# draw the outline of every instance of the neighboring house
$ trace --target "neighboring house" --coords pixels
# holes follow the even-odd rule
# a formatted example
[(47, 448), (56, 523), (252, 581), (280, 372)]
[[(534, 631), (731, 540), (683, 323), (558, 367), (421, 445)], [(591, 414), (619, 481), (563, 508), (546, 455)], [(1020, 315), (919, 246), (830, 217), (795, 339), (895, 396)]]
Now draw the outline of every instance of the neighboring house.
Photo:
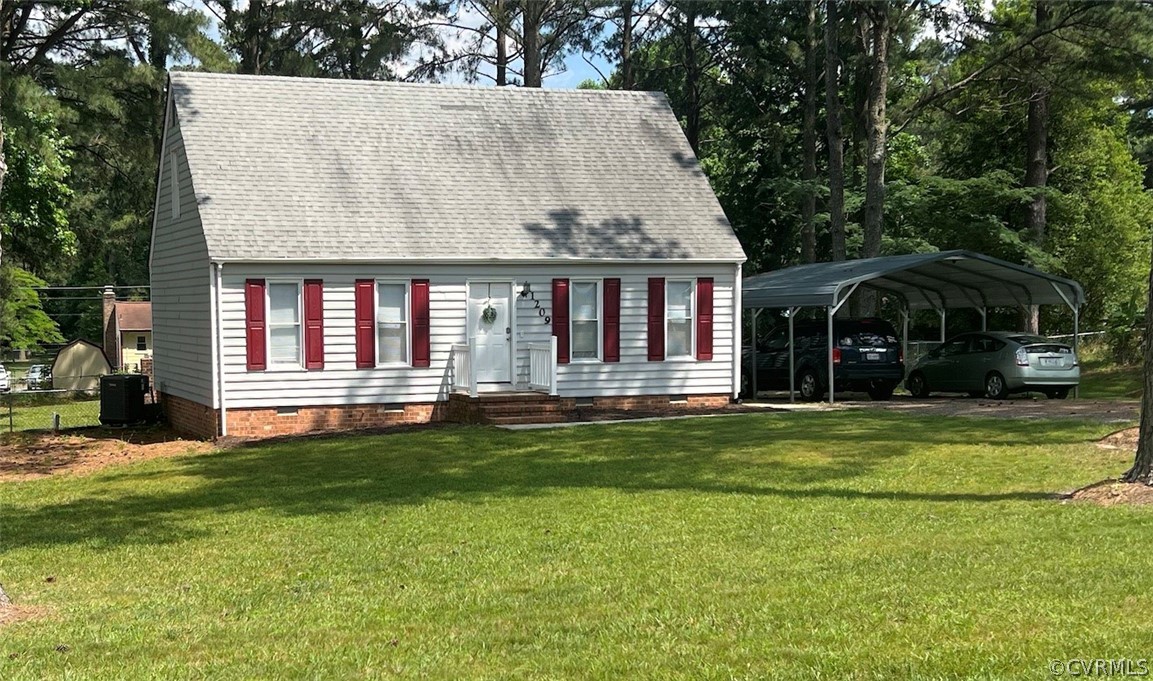
[(659, 93), (470, 87), (172, 72), (151, 250), (155, 384), (175, 428), (200, 435), (253, 435), (443, 419), (461, 401), (484, 399), (489, 393), (534, 390), (548, 398), (615, 408), (722, 405), (737, 395), (742, 250), (665, 97)]
[(152, 307), (149, 301), (115, 301), (114, 289), (110, 286), (105, 288), (103, 296), (104, 332), (104, 349), (110, 363), (119, 370), (138, 372), (141, 367), (141, 360), (152, 356), (153, 345), (152, 338)]
[(78, 339), (66, 345), (58, 351), (52, 364), (52, 388), (58, 390), (72, 390), (95, 391), (99, 389), (100, 377), (112, 372), (112, 368), (102, 349), (89, 341)]

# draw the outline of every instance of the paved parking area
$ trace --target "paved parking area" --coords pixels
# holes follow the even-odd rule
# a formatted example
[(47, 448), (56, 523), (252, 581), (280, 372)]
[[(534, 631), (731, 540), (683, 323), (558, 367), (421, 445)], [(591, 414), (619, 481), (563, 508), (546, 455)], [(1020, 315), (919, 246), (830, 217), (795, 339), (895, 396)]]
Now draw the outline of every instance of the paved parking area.
[(827, 402), (790, 404), (785, 393), (763, 394), (756, 400), (745, 401), (749, 405), (755, 405), (770, 409), (803, 410), (854, 409), (875, 409), (929, 415), (956, 416), (972, 416), (1021, 419), (1068, 418), (1091, 420), (1106, 423), (1132, 423), (1140, 419), (1140, 402), (1136, 400), (1101, 400), (1083, 399), (1049, 400), (1042, 396), (1021, 395), (1005, 400), (995, 400), (954, 396), (937, 396), (924, 399), (915, 399), (909, 396), (896, 395), (888, 402), (873, 402), (864, 394), (848, 393), (838, 396), (836, 403), (830, 407)]

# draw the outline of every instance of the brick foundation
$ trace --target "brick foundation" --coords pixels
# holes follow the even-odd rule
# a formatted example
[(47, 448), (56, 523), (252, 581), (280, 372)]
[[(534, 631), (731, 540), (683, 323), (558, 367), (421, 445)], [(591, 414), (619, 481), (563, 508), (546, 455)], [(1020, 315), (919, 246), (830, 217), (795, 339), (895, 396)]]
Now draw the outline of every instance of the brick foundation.
[[(339, 431), (444, 421), (463, 423), (491, 422), (491, 416), (519, 417), (524, 422), (532, 421), (535, 414), (542, 421), (563, 420), (563, 415), (577, 409), (577, 398), (487, 395), (473, 401), (465, 395), (453, 394), (448, 402), (407, 404), (401, 407), (381, 404), (294, 407), (283, 408), (229, 408), (227, 414), (228, 435), (241, 438), (261, 438), (321, 431)], [(731, 400), (728, 394), (690, 395), (680, 400), (670, 401), (670, 395), (592, 397), (592, 407), (597, 409), (675, 412), (680, 409), (724, 408)], [(219, 435), (218, 410), (183, 398), (160, 393), (159, 397), (169, 423), (177, 432), (202, 439), (213, 439)]]
[(417, 424), (444, 420), (445, 405), (433, 403), (417, 403), (397, 407), (379, 404), (353, 405), (278, 408), (255, 408), (227, 409), (227, 426), (229, 435), (244, 438), (258, 438), (323, 431), (353, 430), (407, 424)]
[(218, 413), (215, 409), (187, 399), (160, 392), (158, 398), (165, 416), (170, 426), (180, 434), (200, 439), (213, 439), (219, 434)]

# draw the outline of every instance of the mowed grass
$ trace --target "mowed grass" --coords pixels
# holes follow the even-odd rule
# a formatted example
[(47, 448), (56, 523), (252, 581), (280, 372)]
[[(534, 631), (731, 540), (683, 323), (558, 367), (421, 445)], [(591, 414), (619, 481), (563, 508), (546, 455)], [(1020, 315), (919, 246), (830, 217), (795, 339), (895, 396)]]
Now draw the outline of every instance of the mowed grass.
[[(100, 399), (63, 400), (56, 404), (35, 404), (41, 396), (18, 393), (14, 395), (0, 396), (0, 432), (34, 430), (50, 430), (53, 426), (53, 414), (60, 413), (60, 428), (65, 429), (99, 425)], [(10, 416), (9, 408), (13, 409)]]
[(1092, 359), (1083, 362), (1080, 389), (1080, 397), (1092, 399), (1140, 399), (1143, 391), (1143, 365), (1121, 365), (1098, 359)]
[(388, 678), (757, 679), (1047, 679), (1049, 659), (1147, 657), (1153, 637), (1152, 551), (1153, 509), (1059, 503), (1050, 494), (1118, 475), (1130, 456), (1091, 445), (1110, 428), (1071, 421), (1028, 422), (845, 412), (753, 415), (517, 432), (486, 428), (452, 427), (388, 435), (303, 439), (111, 468), (99, 474), (3, 484), (1, 580), (18, 603), (42, 608), (45, 615), (0, 631), (0, 678), (185, 679)]

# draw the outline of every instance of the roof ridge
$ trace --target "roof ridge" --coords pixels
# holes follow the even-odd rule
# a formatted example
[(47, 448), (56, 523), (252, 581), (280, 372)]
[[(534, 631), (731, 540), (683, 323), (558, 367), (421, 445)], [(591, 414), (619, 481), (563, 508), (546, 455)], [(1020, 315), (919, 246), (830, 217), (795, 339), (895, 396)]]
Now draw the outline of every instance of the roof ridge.
[(594, 96), (636, 97), (643, 96), (656, 96), (667, 98), (664, 92), (657, 90), (622, 90), (567, 88), (507, 86), (418, 82), (316, 77), (304, 76), (260, 75), (184, 70), (169, 70), (169, 77), (200, 79), (241, 80), (259, 81), (269, 83), (276, 81), (280, 83), (322, 83), (328, 85), (355, 86), (385, 88), (394, 87), (398, 88), (460, 90), (493, 93), (514, 93), (532, 96), (538, 96), (542, 94), (553, 94), (567, 96), (574, 94), (590, 94)]

